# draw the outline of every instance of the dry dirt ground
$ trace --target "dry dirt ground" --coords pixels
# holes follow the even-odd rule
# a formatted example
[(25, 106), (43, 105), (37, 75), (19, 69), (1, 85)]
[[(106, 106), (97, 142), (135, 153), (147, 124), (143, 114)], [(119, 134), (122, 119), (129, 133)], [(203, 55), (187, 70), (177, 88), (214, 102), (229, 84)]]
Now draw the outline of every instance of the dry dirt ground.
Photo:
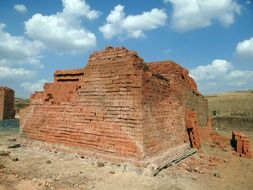
[[(22, 144), (21, 138), (16, 128), (8, 131), (0, 131), (0, 161), (0, 190), (67, 190), (71, 189), (80, 190), (91, 190), (95, 189), (100, 190), (130, 190), (134, 189), (139, 190), (193, 190), (204, 189), (209, 190), (214, 189), (218, 190), (222, 189), (231, 190), (249, 190), (253, 189), (253, 159), (238, 157), (231, 148), (228, 141), (222, 139), (216, 142), (207, 141), (202, 143), (202, 150), (177, 164), (169, 167), (161, 171), (157, 176), (153, 177), (141, 175), (133, 171), (129, 171), (124, 165), (115, 165), (108, 163), (103, 163), (74, 154), (47, 150), (35, 144), (27, 145)], [(253, 131), (242, 132), (249, 137), (251, 141), (251, 145), (253, 145)], [(225, 136), (230, 137), (232, 131), (219, 131)], [(12, 145), (21, 143), (21, 147), (15, 148), (7, 148)]]

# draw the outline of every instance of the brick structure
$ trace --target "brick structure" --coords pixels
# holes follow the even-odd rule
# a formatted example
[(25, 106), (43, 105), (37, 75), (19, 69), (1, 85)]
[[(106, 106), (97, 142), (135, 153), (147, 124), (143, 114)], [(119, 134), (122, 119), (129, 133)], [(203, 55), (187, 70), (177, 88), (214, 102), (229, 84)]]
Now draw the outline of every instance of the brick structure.
[(210, 119), (208, 119), (208, 103), (206, 99), (198, 92), (197, 86), (194, 80), (189, 76), (189, 72), (185, 69), (176, 63), (172, 61), (162, 61), (160, 62), (152, 62), (148, 64), (149, 68), (152, 72), (160, 75), (164, 77), (169, 80), (170, 86), (171, 89), (176, 96), (181, 98), (185, 111), (185, 124), (189, 136), (190, 142), (193, 147), (199, 149), (201, 146), (200, 141), (200, 137), (199, 126), (202, 134), (202, 131), (212, 131), (210, 130), (206, 130), (210, 128)]
[[(145, 63), (136, 53), (125, 48), (115, 48), (109, 47), (104, 50), (91, 54), (86, 67), (82, 69), (57, 71), (54, 74), (54, 82), (45, 84), (43, 92), (37, 92), (30, 97), (30, 105), (21, 111), (21, 132), (28, 138), (80, 148), (86, 154), (90, 154), (112, 161), (124, 161), (139, 166), (145, 166), (169, 155), (175, 157), (179, 151), (183, 152), (190, 145), (190, 141), (187, 130), (194, 126), (194, 136), (198, 134), (196, 126), (204, 127), (207, 120), (207, 102), (199, 92), (193, 79), (188, 75), (188, 71), (175, 63), (170, 61), (153, 63)], [(194, 125), (186, 128), (188, 122), (194, 121)], [(190, 116), (186, 110), (190, 110)]]
[(149, 65), (149, 69), (154, 73), (158, 73), (169, 80), (171, 90), (178, 96), (182, 96), (184, 105), (189, 110), (191, 110), (196, 113), (196, 119), (199, 126), (203, 128), (207, 125), (208, 115), (208, 103), (206, 99), (198, 92), (197, 86), (195, 82), (189, 75), (189, 74), (188, 70), (187, 70), (176, 63), (172, 61), (163, 61), (159, 62), (152, 62), (147, 65)]
[(13, 119), (15, 117), (14, 102), (14, 91), (12, 89), (5, 87), (1, 87), (0, 85), (0, 120), (7, 119)]
[(240, 156), (244, 156), (250, 158), (252, 155), (250, 151), (250, 142), (248, 138), (243, 134), (237, 131), (233, 131), (232, 134), (232, 145), (235, 149), (235, 150), (239, 155)]

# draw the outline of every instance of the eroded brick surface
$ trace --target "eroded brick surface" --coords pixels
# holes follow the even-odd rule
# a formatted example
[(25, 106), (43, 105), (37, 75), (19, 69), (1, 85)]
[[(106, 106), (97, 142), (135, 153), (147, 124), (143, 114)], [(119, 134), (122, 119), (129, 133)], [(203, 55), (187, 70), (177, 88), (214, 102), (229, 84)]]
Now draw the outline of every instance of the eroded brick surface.
[(5, 87), (1, 87), (0, 85), (0, 120), (7, 119), (13, 119), (15, 117), (14, 102), (14, 91), (12, 89)]
[[(151, 63), (147, 64), (138, 56), (136, 52), (130, 51), (125, 48), (115, 48), (109, 47), (104, 50), (93, 53), (90, 57), (87, 65), (84, 69), (74, 70), (56, 71), (54, 75), (54, 82), (45, 84), (43, 92), (37, 92), (31, 96), (30, 106), (22, 110), (20, 115), (21, 119), (21, 129), (23, 134), (28, 138), (80, 147), (84, 150), (100, 155), (104, 155), (119, 158), (123, 160), (140, 161), (152, 157), (160, 155), (175, 147), (180, 146), (186, 143), (190, 144), (186, 126), (187, 120), (187, 116), (186, 109), (190, 110), (195, 113), (194, 118), (198, 119), (200, 115), (199, 111), (201, 106), (206, 107), (207, 105), (202, 95), (197, 91), (197, 87), (193, 79), (189, 77), (187, 70), (174, 63), (168, 62), (159, 62), (153, 67)], [(163, 72), (164, 63), (171, 66)], [(199, 102), (193, 106), (189, 104), (189, 102)], [(189, 96), (185, 92), (190, 91), (193, 95)], [(155, 68), (161, 68), (161, 70), (155, 70)], [(201, 107), (202, 111), (207, 109)], [(202, 118), (205, 119), (204, 112)]]

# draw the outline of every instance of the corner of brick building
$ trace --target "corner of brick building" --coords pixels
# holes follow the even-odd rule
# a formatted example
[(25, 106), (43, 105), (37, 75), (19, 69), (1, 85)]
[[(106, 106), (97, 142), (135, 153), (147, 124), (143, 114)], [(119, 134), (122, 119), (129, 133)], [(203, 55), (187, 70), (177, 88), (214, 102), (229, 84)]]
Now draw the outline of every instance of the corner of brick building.
[(182, 105), (184, 110), (180, 113), (184, 113), (185, 122), (184, 126), (185, 126), (191, 145), (199, 150), (201, 146), (201, 141), (203, 135), (210, 135), (211, 131), (211, 119), (208, 115), (208, 103), (204, 96), (198, 91), (197, 86), (195, 82), (189, 75), (189, 71), (179, 65), (173, 61), (162, 61), (160, 62), (152, 62), (147, 64), (152, 72), (157, 73), (168, 79), (170, 84), (172, 93), (171, 97), (175, 96), (173, 100), (177, 99)]

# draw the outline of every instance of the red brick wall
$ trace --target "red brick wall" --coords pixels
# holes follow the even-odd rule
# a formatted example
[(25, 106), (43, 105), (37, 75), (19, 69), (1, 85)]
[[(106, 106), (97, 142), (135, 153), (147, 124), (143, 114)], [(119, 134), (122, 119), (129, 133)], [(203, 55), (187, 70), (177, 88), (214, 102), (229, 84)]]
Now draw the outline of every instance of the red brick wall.
[(189, 142), (185, 126), (185, 114), (183, 101), (182, 96), (171, 90), (169, 82), (165, 79), (161, 79), (154, 75), (149, 73), (145, 73), (143, 79), (142, 89), (143, 95), (143, 103), (144, 137), (144, 146), (146, 155), (151, 156), (167, 151), (172, 148), (176, 147), (185, 143)]
[(26, 137), (55, 143), (59, 143), (74, 146), (82, 147), (89, 151), (93, 151), (95, 153), (104, 153), (115, 156), (124, 157), (131, 157), (136, 156), (138, 150), (134, 143), (122, 129), (119, 124), (107, 121), (103, 121), (102, 119), (94, 119), (94, 112), (88, 108), (82, 106), (62, 105), (33, 105), (26, 109), (25, 117), (26, 119), (24, 127), (24, 120), (21, 120), (22, 132)]
[[(81, 82), (69, 84), (58, 82), (50, 84), (46, 84), (43, 96), (39, 94), (33, 96), (33, 104), (21, 112), (21, 125), (22, 131), (27, 137), (52, 142), (63, 143), (83, 147), (87, 150), (107, 154), (114, 156), (139, 159), (143, 157), (143, 148), (142, 144), (143, 140), (142, 127), (140, 118), (141, 112), (141, 84), (142, 60), (134, 53), (122, 48), (116, 49), (108, 49), (105, 51), (96, 53), (90, 57), (89, 63), (84, 72), (84, 76)], [(36, 102), (36, 96), (41, 99), (47, 95), (51, 93), (49, 101), (44, 98), (42, 105)], [(66, 101), (71, 89), (76, 97), (75, 101)], [(117, 59), (111, 60), (116, 55)], [(74, 86), (78, 86), (76, 91)]]
[(170, 80), (170, 83), (173, 89), (173, 87), (183, 86), (194, 91), (197, 91), (197, 86), (195, 82), (189, 75), (189, 71), (182, 67), (176, 63), (172, 61), (161, 61), (159, 62), (152, 62), (148, 63), (148, 66), (149, 68), (152, 72), (161, 74), (161, 75)]
[(135, 52), (129, 51), (123, 48), (109, 48), (104, 51), (94, 53), (90, 57), (88, 65), (85, 69), (83, 79), (81, 83), (81, 88), (79, 89), (80, 99), (80, 104), (87, 109), (88, 109), (91, 114), (89, 118), (93, 123), (100, 122), (99, 126), (103, 126), (105, 131), (109, 131), (108, 138), (111, 141), (104, 145), (113, 149), (120, 145), (120, 154), (124, 154), (141, 158), (143, 155), (142, 141), (143, 141), (141, 121), (140, 119), (141, 113), (141, 77), (143, 61), (139, 58)]
[(79, 87), (79, 83), (77, 82), (63, 82), (65, 83), (59, 82), (61, 83), (48, 83), (44, 85), (44, 99), (45, 103), (54, 104), (60, 104), (68, 102), (76, 102), (78, 98), (78, 94), (77, 91)]
[(148, 66), (150, 70), (154, 73), (158, 73), (169, 80), (171, 88), (173, 92), (173, 94), (177, 94), (179, 96), (183, 96), (182, 98), (186, 108), (190, 108), (192, 111), (196, 112), (197, 116), (198, 125), (201, 127), (205, 127), (208, 117), (208, 106), (207, 101), (198, 91), (197, 86), (194, 80), (189, 76), (189, 71), (172, 61), (162, 61), (160, 62), (154, 62), (148, 63)]
[(14, 102), (14, 91), (12, 89), (5, 87), (0, 87), (0, 120), (7, 119), (13, 119), (15, 117)]
[(73, 70), (59, 70), (54, 72), (54, 82), (77, 82), (81, 80), (83, 76), (84, 70), (85, 69), (75, 69)]
[(200, 92), (193, 91), (190, 89), (185, 89), (184, 93), (185, 95), (185, 106), (195, 112), (197, 117), (196, 117), (198, 124), (199, 127), (202, 128), (206, 127), (207, 122), (208, 118), (208, 103), (204, 96), (199, 93)]

